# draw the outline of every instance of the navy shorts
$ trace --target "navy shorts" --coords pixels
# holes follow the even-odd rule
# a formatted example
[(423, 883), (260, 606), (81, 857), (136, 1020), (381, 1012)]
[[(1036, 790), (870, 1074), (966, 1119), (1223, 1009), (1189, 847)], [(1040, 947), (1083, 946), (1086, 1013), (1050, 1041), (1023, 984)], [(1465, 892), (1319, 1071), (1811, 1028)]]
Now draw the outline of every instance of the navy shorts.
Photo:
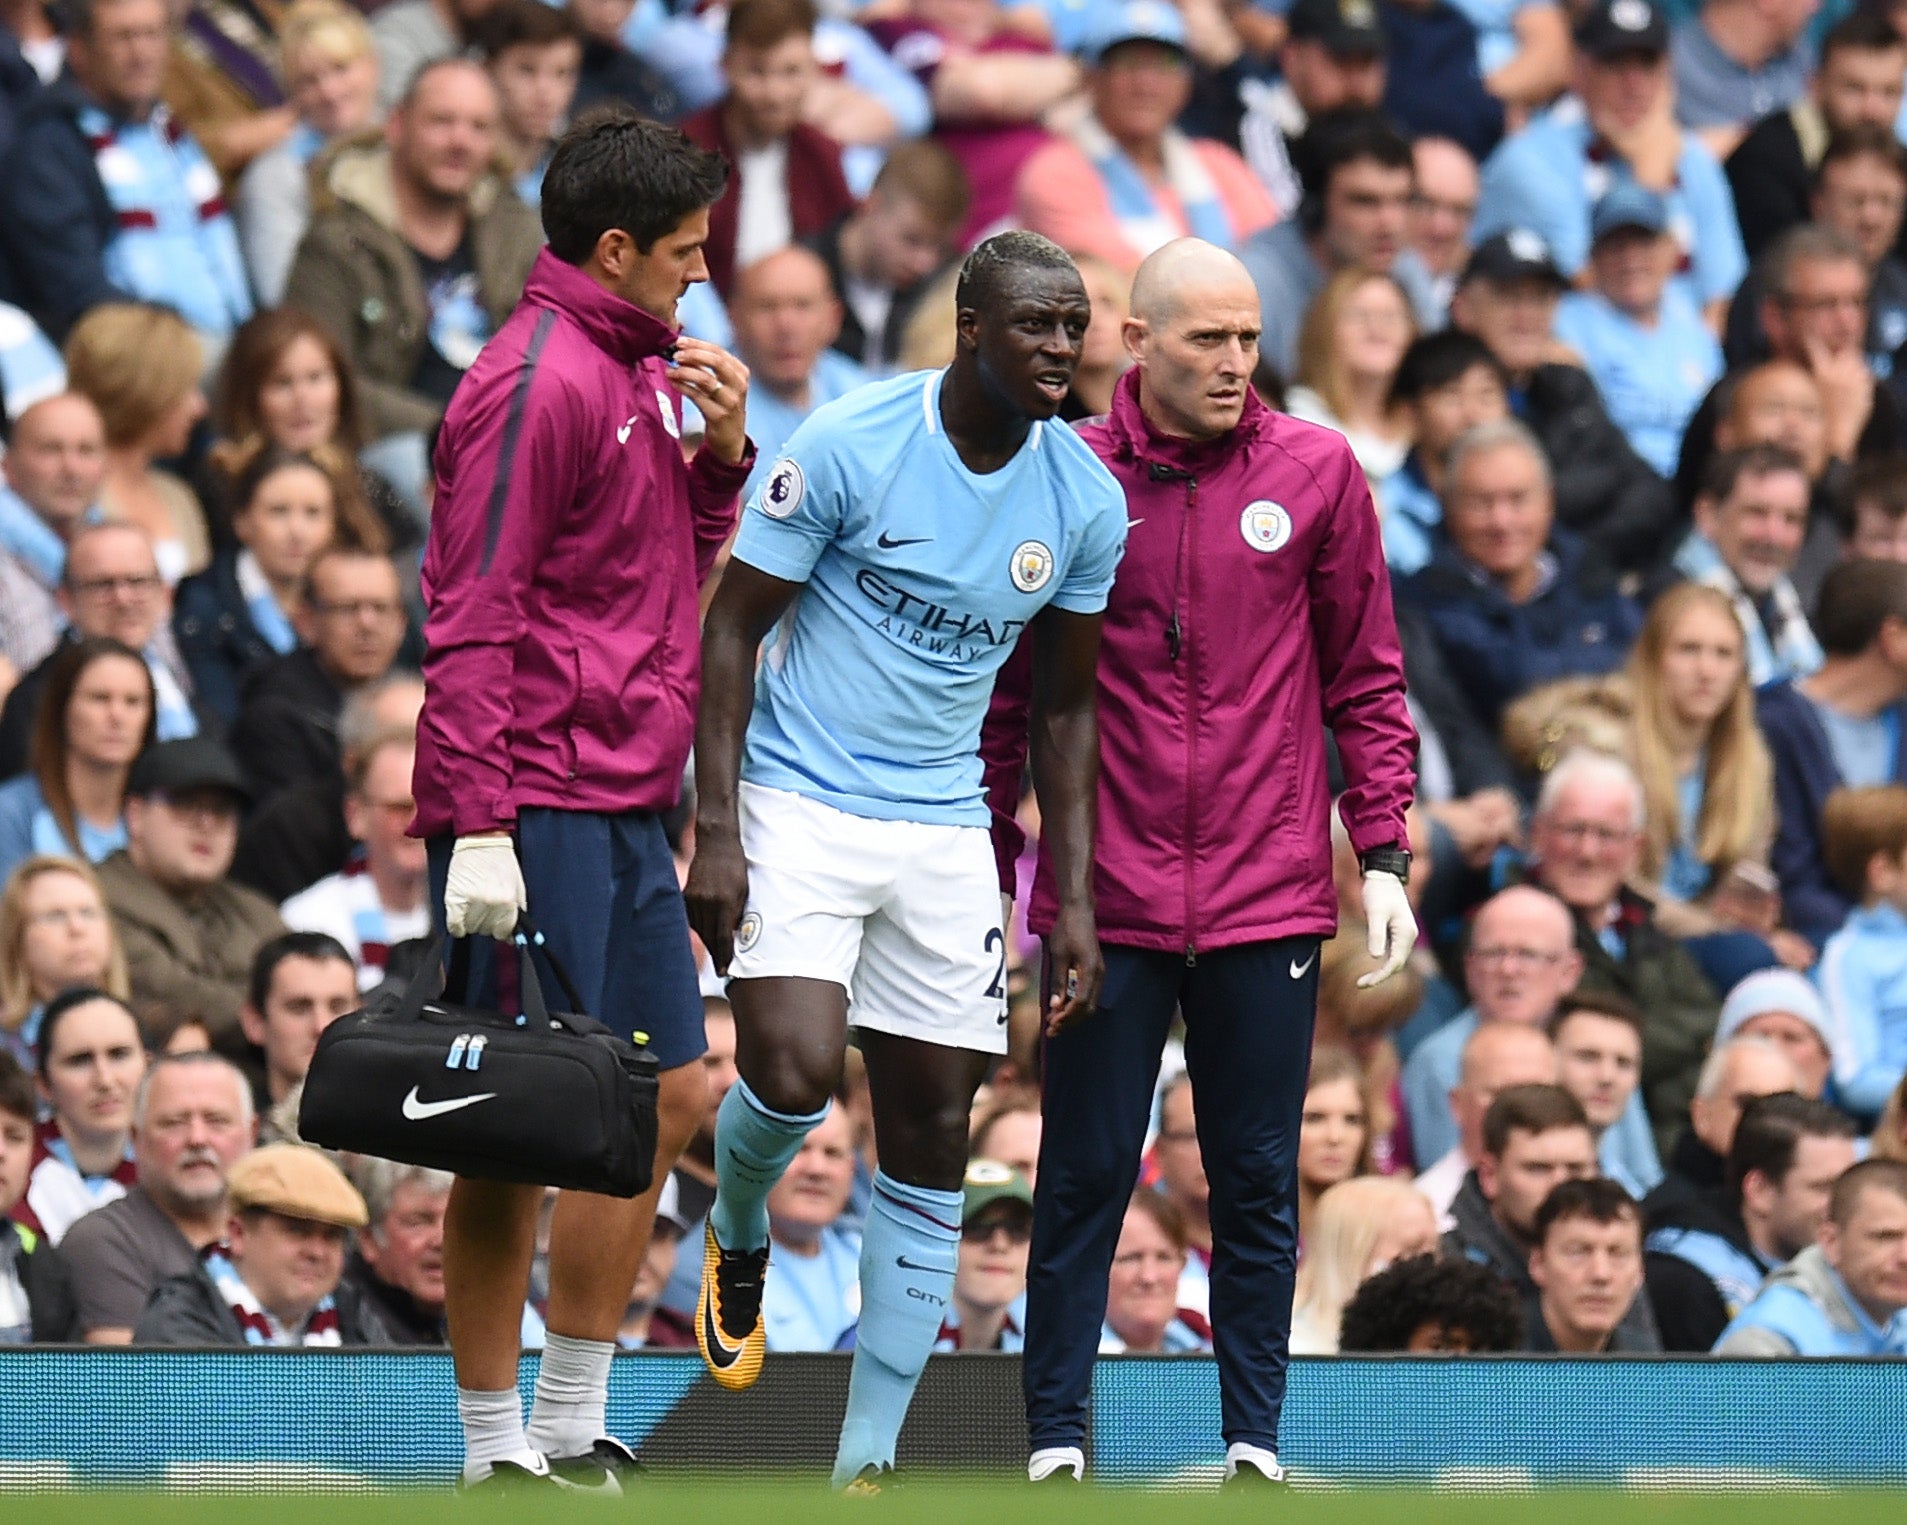
[[(652, 812), (599, 813), (530, 808), (519, 812), (515, 836), (531, 917), (579, 991), (590, 1015), (626, 1038), (642, 1032), (663, 1070), (697, 1062), (707, 1050), (699, 981), (675, 867), (660, 817)], [(496, 943), (480, 939), (473, 951), (470, 1002), (481, 1006), (496, 1000)], [(444, 891), (454, 838), (440, 835), (428, 843), (434, 920), (442, 929)], [(538, 969), (549, 1003), (560, 1010), (565, 1000), (548, 969)]]

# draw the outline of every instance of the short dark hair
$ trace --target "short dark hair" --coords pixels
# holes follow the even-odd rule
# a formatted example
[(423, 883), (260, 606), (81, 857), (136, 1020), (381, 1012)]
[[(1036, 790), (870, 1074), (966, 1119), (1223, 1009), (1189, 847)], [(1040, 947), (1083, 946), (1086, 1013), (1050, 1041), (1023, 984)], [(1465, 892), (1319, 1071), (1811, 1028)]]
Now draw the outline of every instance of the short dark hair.
[(1554, 1040), (1571, 1017), (1590, 1015), (1620, 1023), (1632, 1029), (1640, 1039), (1643, 1035), (1644, 1019), (1640, 1008), (1629, 998), (1616, 991), (1580, 990), (1561, 999), (1547, 1026), (1548, 1035)]
[(1546, 1243), (1551, 1228), (1559, 1222), (1576, 1219), (1585, 1219), (1605, 1225), (1626, 1221), (1633, 1223), (1639, 1243), (1644, 1232), (1640, 1205), (1622, 1185), (1605, 1177), (1567, 1179), (1553, 1187), (1538, 1208), (1533, 1221), (1534, 1244), (1540, 1246)]
[(1385, 168), (1416, 172), (1411, 144), (1383, 113), (1369, 108), (1352, 106), (1325, 112), (1312, 119), (1299, 145), (1295, 164), (1307, 193), (1322, 207), (1334, 175), (1353, 163), (1370, 160)]
[(38, 1121), (38, 1098), (31, 1075), (10, 1052), (0, 1048), (0, 1114), (10, 1115), (31, 1125)]
[(277, 968), (288, 958), (296, 957), (319, 961), (340, 961), (355, 970), (356, 962), (343, 944), (329, 934), (307, 931), (291, 931), (270, 939), (259, 948), (252, 962), (248, 988), (248, 999), (253, 1010), (263, 1014), (270, 995)]
[(1796, 225), (1777, 237), (1758, 262), (1757, 267), (1765, 276), (1764, 300), (1779, 304), (1789, 300), (1793, 272), (1799, 265), (1807, 263), (1853, 264), (1866, 273), (1866, 264), (1858, 246), (1843, 232), (1825, 224), (1808, 222)]
[(1568, 1127), (1589, 1128), (1587, 1116), (1576, 1096), (1559, 1086), (1546, 1084), (1527, 1084), (1510, 1087), (1499, 1093), (1486, 1111), (1483, 1122), (1483, 1146), (1486, 1153), (1501, 1157), (1512, 1133), (1520, 1131), (1537, 1134)]
[(983, 240), (966, 258), (959, 271), (955, 292), (956, 310), (981, 309), (993, 300), (1009, 296), (1012, 282), (1023, 274), (1036, 270), (1067, 271), (1077, 275), (1077, 268), (1071, 257), (1057, 244), (1039, 234), (1024, 229), (1010, 229)]
[(1730, 1207), (1740, 1207), (1742, 1184), (1750, 1171), (1758, 1171), (1778, 1186), (1793, 1168), (1800, 1141), (1807, 1137), (1856, 1139), (1859, 1132), (1852, 1120), (1830, 1104), (1789, 1091), (1759, 1096), (1745, 1103), (1726, 1161), (1725, 1194)]
[(1844, 539), (1851, 539), (1858, 528), (1858, 507), (1865, 502), (1877, 508), (1890, 522), (1897, 523), (1907, 518), (1907, 456), (1892, 453), (1858, 460), (1848, 474), (1842, 490), (1834, 494), (1832, 504), (1834, 520)]
[(1821, 42), (1819, 64), (1823, 67), (1834, 53), (1844, 51), (1884, 51), (1907, 48), (1907, 42), (1880, 9), (1860, 6), (1847, 15), (1827, 32)]
[(925, 138), (899, 143), (886, 158), (872, 185), (872, 194), (905, 199), (920, 207), (936, 225), (952, 233), (966, 220), (972, 195), (968, 179), (960, 161), (940, 143)]
[(1338, 1347), (1343, 1354), (1405, 1351), (1413, 1334), (1427, 1325), (1465, 1332), (1476, 1351), (1513, 1351), (1521, 1345), (1524, 1329), (1524, 1313), (1515, 1292), (1491, 1268), (1462, 1258), (1442, 1259), (1432, 1255), (1420, 1255), (1397, 1261), (1363, 1282), (1343, 1310)]
[(700, 148), (675, 128), (648, 121), (625, 106), (608, 105), (586, 112), (558, 138), (541, 189), (541, 218), (552, 254), (575, 267), (586, 262), (604, 233), (617, 228), (628, 234), (643, 255), (693, 213), (715, 204), (726, 186), (730, 168), (718, 153)]
[(1807, 468), (1796, 454), (1779, 445), (1762, 443), (1738, 449), (1718, 452), (1709, 462), (1702, 475), (1701, 494), (1719, 502), (1731, 496), (1742, 477), (1762, 477), (1779, 473), (1792, 473), (1808, 483)]
[(1811, 178), (1811, 188), (1819, 190), (1829, 168), (1833, 165), (1871, 156), (1880, 158), (1902, 179), (1907, 180), (1907, 150), (1895, 136), (1891, 128), (1864, 122), (1833, 132)]
[(1823, 580), (1814, 621), (1815, 632), (1826, 655), (1846, 657), (1858, 656), (1876, 642), (1888, 620), (1907, 622), (1907, 563), (1876, 559), (1858, 559), (1835, 566)]
[(728, 11), (724, 45), (763, 48), (773, 47), (792, 37), (813, 35), (819, 20), (819, 12), (813, 0), (737, 0)]
[(1476, 368), (1487, 368), (1508, 393), (1510, 381), (1501, 362), (1482, 340), (1461, 330), (1448, 328), (1416, 338), (1403, 353), (1391, 385), (1388, 401), (1393, 408), (1449, 386)]
[(1845, 1230), (1858, 1207), (1860, 1199), (1869, 1188), (1882, 1189), (1907, 1201), (1907, 1161), (1870, 1157), (1853, 1165), (1836, 1180), (1830, 1198), (1828, 1217), (1838, 1229)]
[(95, 1002), (106, 1002), (122, 1010), (133, 1023), (142, 1047), (148, 1047), (143, 1027), (137, 1015), (125, 1001), (105, 990), (94, 986), (76, 986), (59, 993), (46, 1005), (42, 1016), (35, 1055), (38, 1073), (44, 1078), (47, 1074), (58, 1028), (72, 1011)]
[(540, 0), (499, 0), (474, 23), (470, 40), (485, 62), (493, 62), (509, 48), (524, 45), (542, 47), (568, 41), (582, 42), (582, 32), (571, 11), (545, 4)]

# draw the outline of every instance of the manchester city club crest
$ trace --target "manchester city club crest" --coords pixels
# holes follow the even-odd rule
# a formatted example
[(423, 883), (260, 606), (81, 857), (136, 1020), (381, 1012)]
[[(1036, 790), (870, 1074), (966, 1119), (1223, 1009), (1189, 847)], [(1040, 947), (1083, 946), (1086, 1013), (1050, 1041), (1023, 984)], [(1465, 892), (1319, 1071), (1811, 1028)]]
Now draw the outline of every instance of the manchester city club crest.
[(752, 910), (745, 913), (736, 926), (734, 938), (734, 949), (739, 952), (748, 952), (755, 944), (761, 935), (763, 923), (760, 914)]
[(1020, 544), (1013, 553), (1010, 569), (1011, 580), (1022, 593), (1032, 594), (1043, 588), (1050, 579), (1054, 568), (1054, 555), (1044, 543), (1033, 539)]
[(777, 464), (762, 488), (759, 501), (763, 512), (776, 519), (786, 519), (796, 511), (805, 495), (805, 477), (799, 465), (791, 459), (785, 459)]
[(680, 440), (681, 434), (673, 400), (667, 392), (657, 387), (656, 395), (664, 428), (672, 438)]
[(1289, 514), (1283, 506), (1269, 500), (1256, 500), (1249, 504), (1242, 513), (1240, 523), (1241, 533), (1247, 545), (1261, 553), (1275, 552), (1284, 546), (1290, 537), (1292, 527)]

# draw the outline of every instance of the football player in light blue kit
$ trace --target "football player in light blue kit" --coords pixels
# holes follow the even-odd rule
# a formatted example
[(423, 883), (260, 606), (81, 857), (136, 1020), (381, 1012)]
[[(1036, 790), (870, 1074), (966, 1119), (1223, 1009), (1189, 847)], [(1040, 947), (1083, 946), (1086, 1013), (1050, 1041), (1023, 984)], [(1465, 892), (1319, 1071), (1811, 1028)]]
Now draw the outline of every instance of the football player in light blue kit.
[(717, 1194), (709, 1216), (697, 1340), (718, 1383), (746, 1388), (762, 1368), (761, 1289), (768, 1267), (766, 1195), (824, 1111), (840, 1075), (849, 1023), (867, 1062), (879, 1157), (860, 1261), (862, 1308), (835, 1485), (878, 1491), (916, 1382), (949, 1305), (960, 1229), (969, 1106), (991, 1058), (1006, 1051), (1005, 940), (977, 745), (996, 672), (1030, 624), (1036, 653), (1032, 765), (1064, 903), (1049, 948), (1049, 1029), (1092, 1008), (1102, 968), (1094, 931), (1090, 872), (1097, 759), (1094, 689), (1100, 620), (1125, 539), (1125, 499), (1109, 473), (1056, 414), (1069, 388), (1091, 310), (1077, 270), (1057, 245), (1018, 230), (990, 238), (969, 256), (958, 281), (957, 355), (948, 370), (897, 376), (816, 411), (795, 433), (752, 501), (705, 627), (697, 760), (697, 852), (685, 890), (692, 923), (732, 982), (740, 1077), (720, 1109), (716, 1136)]

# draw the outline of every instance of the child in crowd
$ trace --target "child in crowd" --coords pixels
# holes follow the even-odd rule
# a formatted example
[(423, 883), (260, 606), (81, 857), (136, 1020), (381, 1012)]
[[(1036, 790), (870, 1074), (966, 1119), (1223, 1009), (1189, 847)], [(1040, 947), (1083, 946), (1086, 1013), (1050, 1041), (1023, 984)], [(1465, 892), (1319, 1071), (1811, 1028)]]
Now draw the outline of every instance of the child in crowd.
[(26, 1070), (10, 1054), (0, 1050), (0, 1345), (77, 1341), (77, 1308), (68, 1270), (47, 1238), (8, 1218), (25, 1194), (34, 1158), (36, 1100), (33, 1082)]
[(577, 20), (570, 12), (532, 0), (504, 0), (484, 15), (478, 26), (478, 49), (497, 89), (501, 108), (501, 141), (511, 165), (513, 187), (524, 202), (533, 207), (540, 205), (542, 182), (556, 136), (569, 116), (577, 90), (584, 45)]
[(298, 647), (307, 571), (316, 556), (338, 533), (338, 500), (334, 480), (312, 455), (268, 445), (256, 454), (236, 483), (232, 528), (237, 544), (221, 551), (206, 570), (186, 579), (178, 590), (173, 629), (199, 701), (229, 725), (236, 717), (243, 683), (257, 667)]
[(1828, 869), (1843, 891), (1859, 902), (1840, 929), (1827, 939), (1816, 974), (1829, 1010), (1835, 1099), (1848, 1111), (1871, 1122), (1907, 1071), (1907, 786), (1836, 790), (1823, 809), (1824, 854)]

